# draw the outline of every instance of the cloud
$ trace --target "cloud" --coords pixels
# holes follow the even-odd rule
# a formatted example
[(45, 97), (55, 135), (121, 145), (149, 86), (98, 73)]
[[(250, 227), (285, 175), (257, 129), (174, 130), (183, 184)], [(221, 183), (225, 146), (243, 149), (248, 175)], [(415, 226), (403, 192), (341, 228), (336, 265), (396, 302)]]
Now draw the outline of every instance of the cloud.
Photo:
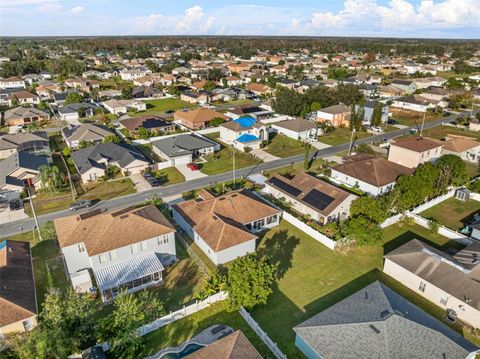
[(84, 11), (84, 7), (81, 6), (77, 6), (73, 8), (69, 11), (72, 13), (76, 14), (80, 13)]

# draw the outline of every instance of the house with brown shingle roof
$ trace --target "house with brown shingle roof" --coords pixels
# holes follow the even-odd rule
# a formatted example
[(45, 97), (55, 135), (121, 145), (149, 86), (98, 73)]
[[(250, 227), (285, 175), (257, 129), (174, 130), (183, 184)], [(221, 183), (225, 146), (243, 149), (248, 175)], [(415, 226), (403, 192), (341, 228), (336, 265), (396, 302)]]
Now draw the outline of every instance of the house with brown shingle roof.
[(333, 185), (323, 180), (303, 172), (301, 172), (290, 178), (283, 176), (279, 174), (275, 174), (266, 181), (264, 191), (276, 198), (283, 198), (291, 204), (295, 210), (304, 215), (307, 215), (314, 220), (323, 224), (348, 218), (351, 203), (358, 197), (343, 189)]
[(344, 105), (335, 105), (323, 108), (317, 111), (317, 122), (328, 122), (332, 127), (348, 126), (350, 121), (351, 109)]
[(31, 253), (30, 248), (30, 244), (27, 242), (4, 240), (0, 243), (0, 337), (9, 334), (25, 332), (34, 328), (37, 324), (37, 313), (38, 313)]
[(175, 230), (173, 226), (160, 211), (153, 204), (137, 208), (131, 207), (106, 214), (99, 209), (88, 213), (55, 219), (54, 224), (59, 244), (64, 257), (68, 272), (71, 277), (86, 269), (91, 270), (95, 278), (104, 302), (111, 301), (123, 288), (131, 292), (161, 283), (164, 266), (171, 264), (176, 259), (175, 240)]
[(462, 160), (476, 163), (480, 160), (480, 142), (474, 138), (465, 136), (448, 134), (446, 137), (444, 142), (442, 142), (442, 154), (453, 154), (459, 156)]
[(422, 137), (413, 136), (393, 142), (390, 146), (388, 156), (388, 160), (410, 168), (415, 168), (426, 162), (433, 162), (441, 156), (442, 144), (434, 140)]
[(413, 173), (413, 169), (403, 166), (380, 157), (371, 156), (371, 155), (360, 154), (346, 157), (343, 164), (336, 165), (332, 168), (330, 177), (333, 182), (356, 188), (366, 193), (376, 196), (389, 192), (394, 186), (397, 178), (402, 175), (408, 175)]
[(274, 92), (274, 90), (268, 86), (258, 83), (250, 83), (245, 86), (246, 90), (247, 90), (251, 92), (256, 95), (266, 95), (270, 94)]
[(279, 225), (281, 212), (250, 192), (245, 190), (231, 192), (217, 197), (203, 194), (200, 198), (180, 203), (173, 206), (173, 218), (194, 241), (213, 263), (217, 265), (229, 262), (237, 258), (253, 252), (256, 248), (257, 232)]
[(215, 118), (220, 118), (228, 121), (229, 117), (219, 112), (206, 108), (199, 108), (197, 109), (185, 111), (181, 110), (174, 112), (174, 120), (179, 122), (186, 127), (193, 130), (203, 129), (207, 126), (209, 122)]
[(241, 330), (237, 330), (237, 331), (226, 336), (203, 348), (185, 357), (187, 359), (258, 359), (262, 359), (262, 357)]

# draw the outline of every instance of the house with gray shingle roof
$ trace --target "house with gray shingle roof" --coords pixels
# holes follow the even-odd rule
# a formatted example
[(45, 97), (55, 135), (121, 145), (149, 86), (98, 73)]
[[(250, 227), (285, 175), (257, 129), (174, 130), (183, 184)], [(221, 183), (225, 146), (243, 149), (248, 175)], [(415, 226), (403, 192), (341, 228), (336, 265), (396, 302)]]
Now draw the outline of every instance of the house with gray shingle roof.
[(65, 140), (66, 144), (71, 148), (75, 148), (79, 146), (80, 142), (85, 141), (85, 142), (100, 143), (108, 136), (112, 136), (116, 134), (110, 129), (106, 126), (101, 125), (97, 124), (86, 123), (81, 125), (70, 125), (65, 127), (61, 129), (62, 136)]
[(94, 181), (105, 175), (105, 170), (110, 166), (118, 166), (123, 173), (136, 174), (145, 170), (149, 163), (143, 154), (133, 146), (125, 144), (107, 143), (100, 143), (72, 153), (71, 156), (74, 164), (82, 178), (82, 182)]
[(293, 328), (296, 334), (295, 344), (308, 359), (330, 358), (355, 359), (359, 358), (402, 359), (406, 358), (473, 359), (478, 348), (447, 326), (431, 316), (388, 287), (376, 281)]

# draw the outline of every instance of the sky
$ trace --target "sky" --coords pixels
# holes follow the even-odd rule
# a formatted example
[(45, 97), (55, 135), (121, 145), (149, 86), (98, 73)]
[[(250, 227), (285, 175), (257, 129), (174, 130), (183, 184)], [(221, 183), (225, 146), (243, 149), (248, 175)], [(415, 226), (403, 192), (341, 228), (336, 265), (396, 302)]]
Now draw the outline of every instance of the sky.
[(0, 36), (60, 36), (119, 35), (263, 35), (391, 37), (480, 39), (480, 0), (348, 0), (344, 1), (324, 0), (235, 0), (192, 0), (55, 0), (0, 0)]

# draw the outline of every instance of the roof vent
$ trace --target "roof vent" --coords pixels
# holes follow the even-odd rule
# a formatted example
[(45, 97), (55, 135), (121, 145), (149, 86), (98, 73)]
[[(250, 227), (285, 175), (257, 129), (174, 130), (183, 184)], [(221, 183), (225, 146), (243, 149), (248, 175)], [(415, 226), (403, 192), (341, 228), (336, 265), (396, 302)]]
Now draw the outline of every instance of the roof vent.
[(380, 330), (372, 324), (368, 326), (377, 334), (380, 334)]
[(389, 310), (385, 310), (380, 313), (380, 317), (383, 319), (387, 317), (388, 315), (389, 317), (390, 312)]

